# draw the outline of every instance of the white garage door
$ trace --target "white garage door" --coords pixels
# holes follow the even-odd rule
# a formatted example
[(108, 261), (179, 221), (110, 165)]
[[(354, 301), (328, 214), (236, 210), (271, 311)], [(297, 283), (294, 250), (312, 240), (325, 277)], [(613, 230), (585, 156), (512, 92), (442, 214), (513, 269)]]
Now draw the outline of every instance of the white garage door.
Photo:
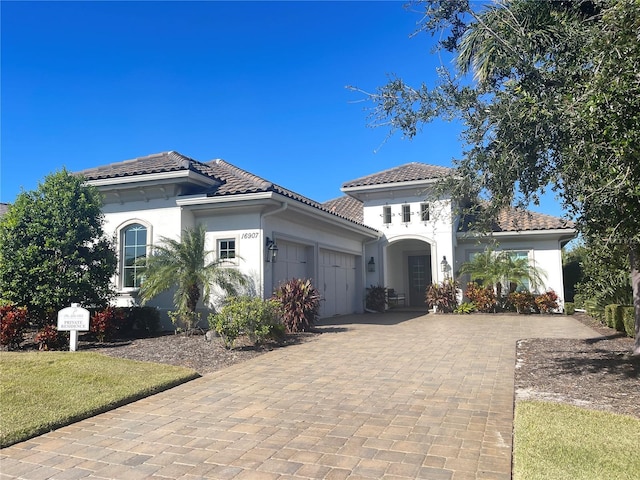
[(274, 276), (273, 281), (274, 288), (287, 281), (293, 278), (300, 278), (304, 279), (309, 277), (309, 264), (307, 261), (307, 248), (303, 245), (282, 241), (278, 241), (278, 249), (277, 260), (273, 267)]
[(357, 301), (355, 259), (354, 255), (324, 249), (320, 249), (319, 255), (320, 281), (318, 288), (322, 296), (320, 316), (327, 317), (338, 315), (354, 313), (357, 309)]

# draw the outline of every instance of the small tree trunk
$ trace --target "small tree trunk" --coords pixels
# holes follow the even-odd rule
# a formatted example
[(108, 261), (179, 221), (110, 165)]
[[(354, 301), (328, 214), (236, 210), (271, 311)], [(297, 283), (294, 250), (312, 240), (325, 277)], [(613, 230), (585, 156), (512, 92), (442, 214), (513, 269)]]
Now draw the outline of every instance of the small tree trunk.
[(630, 251), (631, 281), (632, 285), (635, 323), (635, 340), (633, 350), (633, 355), (640, 356), (640, 247), (636, 245), (633, 245)]

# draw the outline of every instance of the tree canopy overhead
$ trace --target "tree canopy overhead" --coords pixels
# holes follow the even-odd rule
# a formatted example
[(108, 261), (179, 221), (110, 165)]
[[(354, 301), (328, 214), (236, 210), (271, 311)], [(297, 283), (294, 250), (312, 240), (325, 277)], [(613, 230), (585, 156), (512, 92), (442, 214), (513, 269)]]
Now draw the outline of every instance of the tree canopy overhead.
[(62, 170), (46, 177), (35, 191), (21, 192), (0, 221), (0, 298), (28, 308), (31, 317), (38, 323), (53, 321), (58, 310), (68, 306), (73, 302), (89, 306), (105, 306), (113, 294), (112, 277), (115, 273), (117, 264), (116, 255), (110, 240), (104, 236), (103, 225), (102, 202), (99, 192), (93, 187), (84, 185), (83, 179)]
[(570, 216), (584, 235), (602, 238), (609, 249), (613, 246), (629, 255), (636, 311), (636, 354), (640, 351), (640, 102), (640, 0), (578, 0), (574, 1), (500, 0), (492, 2), (473, 2), (466, 0), (423, 0), (409, 4), (423, 14), (419, 27), (421, 31), (441, 37), (438, 47), (453, 53), (456, 60), (453, 67), (441, 69), (438, 84), (412, 87), (397, 77), (367, 96), (373, 103), (370, 120), (372, 125), (384, 125), (409, 137), (416, 136), (424, 125), (438, 118), (457, 119), (463, 124), (464, 154), (454, 163), (456, 178), (446, 185), (459, 200), (469, 197), (486, 200), (486, 214), (491, 217), (508, 205), (525, 207), (539, 202), (540, 194), (554, 190)]

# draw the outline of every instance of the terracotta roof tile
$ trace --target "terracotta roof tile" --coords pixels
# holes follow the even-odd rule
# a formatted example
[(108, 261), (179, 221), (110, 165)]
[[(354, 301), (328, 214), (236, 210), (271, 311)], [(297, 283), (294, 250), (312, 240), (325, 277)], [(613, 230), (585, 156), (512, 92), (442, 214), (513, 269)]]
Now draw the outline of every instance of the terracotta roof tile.
[(360, 223), (364, 222), (363, 207), (362, 202), (350, 196), (346, 195), (341, 197), (324, 202), (322, 206), (333, 212)]
[(9, 208), (10, 204), (6, 203), (0, 203), (0, 217), (4, 216), (7, 212)]
[(451, 168), (438, 166), (415, 162), (413, 162), (393, 168), (344, 183), (341, 188), (350, 188), (364, 186), (370, 186), (424, 180), (430, 180), (444, 177), (454, 172)]
[(502, 211), (498, 216), (494, 231), (498, 232), (543, 230), (570, 229), (574, 228), (574, 223), (561, 218), (540, 213), (519, 209), (511, 208)]
[(219, 182), (220, 183), (200, 192), (210, 196), (222, 196), (266, 192), (274, 192), (307, 205), (359, 224), (373, 231), (374, 229), (352, 219), (337, 212), (329, 210), (319, 203), (237, 167), (219, 158), (206, 163), (199, 162), (174, 151), (169, 151), (112, 164), (85, 170), (77, 173), (89, 180), (104, 179), (185, 170), (194, 170)]
[(173, 151), (168, 151), (138, 158), (89, 169), (77, 172), (88, 180), (92, 180), (123, 177), (135, 175), (157, 173), (184, 170), (191, 168), (198, 171), (202, 170), (203, 164), (181, 154)]

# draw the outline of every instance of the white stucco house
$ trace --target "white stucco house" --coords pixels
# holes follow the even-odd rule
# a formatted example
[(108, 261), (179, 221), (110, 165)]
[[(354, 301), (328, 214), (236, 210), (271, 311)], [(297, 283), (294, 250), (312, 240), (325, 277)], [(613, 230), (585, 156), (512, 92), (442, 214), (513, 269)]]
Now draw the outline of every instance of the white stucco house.
[[(130, 306), (136, 297), (136, 258), (145, 254), (163, 237), (178, 239), (182, 230), (200, 224), (206, 226), (208, 246), (220, 258), (227, 259), (230, 268), (237, 268), (252, 277), (259, 293), (268, 298), (280, 283), (294, 277), (311, 279), (322, 295), (320, 317), (363, 312), (366, 288), (371, 285), (382, 285), (404, 294), (406, 306), (423, 307), (426, 286), (456, 273), (460, 265), (492, 240), (499, 241), (499, 248), (527, 258), (546, 272), (547, 283), (543, 289), (554, 289), (562, 299), (563, 288), (561, 246), (576, 235), (574, 228), (558, 218), (531, 212), (504, 211), (491, 234), (479, 237), (464, 231), (454, 215), (450, 198), (434, 198), (431, 187), (439, 178), (451, 172), (448, 168), (419, 163), (411, 163), (343, 183), (344, 196), (321, 204), (219, 159), (200, 163), (173, 150), (77, 172), (104, 194), (105, 231), (114, 235), (120, 258), (119, 270), (114, 280), (118, 293), (117, 304)], [(155, 304), (162, 310), (172, 310), (171, 295), (156, 298)]]

